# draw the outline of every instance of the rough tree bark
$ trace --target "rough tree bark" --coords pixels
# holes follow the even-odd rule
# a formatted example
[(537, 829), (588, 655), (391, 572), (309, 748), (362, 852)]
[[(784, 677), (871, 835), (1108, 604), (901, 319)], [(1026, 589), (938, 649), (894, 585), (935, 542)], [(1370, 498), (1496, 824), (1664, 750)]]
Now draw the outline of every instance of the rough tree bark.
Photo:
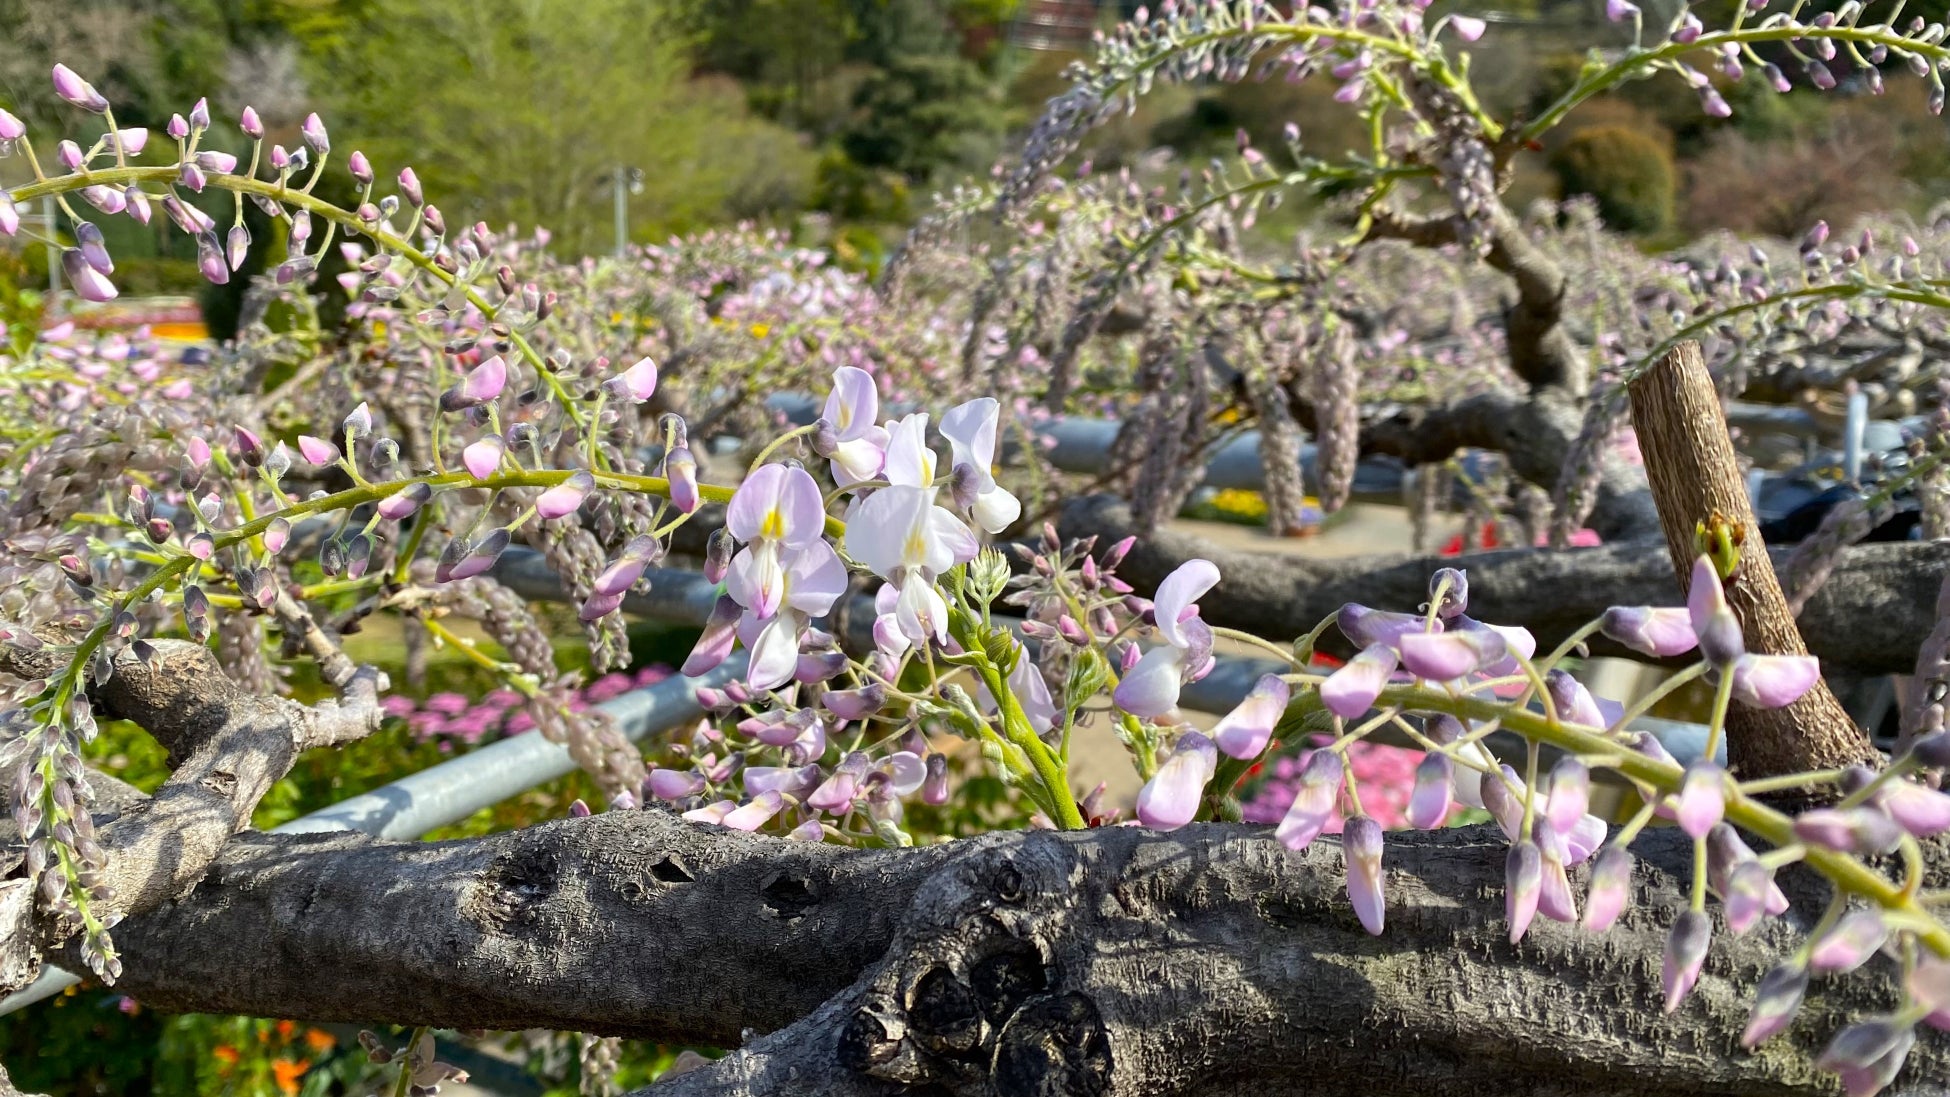
[[(112, 675), (88, 688), (99, 717), (127, 719), (146, 729), (167, 751), (172, 773), (152, 797), (130, 798), (127, 787), (111, 788), (91, 815), (106, 862), (100, 875), (113, 897), (97, 905), (97, 914), (128, 916), (152, 909), (194, 886), (231, 837), (247, 827), (255, 806), (305, 749), (348, 743), (377, 729), (384, 714), (377, 703), (386, 679), (372, 668), (353, 665), (299, 606), (280, 606), (288, 631), (300, 638), (318, 659), (327, 681), (341, 690), (341, 700), (310, 705), (243, 692), (224, 673), (210, 648), (185, 641), (151, 640), (147, 659), (132, 644), (115, 654)], [(72, 930), (19, 908), (8, 924), (0, 924), (0, 993), (11, 992), (38, 975), (41, 953), (61, 946)], [(51, 670), (53, 653), (7, 649), (0, 670), (26, 677), (43, 677)], [(0, 873), (13, 872), (22, 862), (11, 821), (0, 827)], [(0, 896), (12, 895), (18, 883), (0, 884)]]
[[(553, 1027), (744, 1048), (718, 1064), (654, 1086), (648, 1094), (1228, 1095), (1239, 1093), (1428, 1097), (1693, 1094), (1815, 1095), (1834, 1091), (1809, 1063), (1844, 1018), (1887, 1007), (1890, 964), (1818, 983), (1791, 1033), (1751, 1055), (1736, 1047), (1753, 983), (1821, 908), (1824, 885), (1802, 873), (1783, 876), (1795, 910), (1746, 937), (1718, 939), (1699, 990), (1675, 1016), (1661, 1013), (1658, 976), (1664, 937), (1690, 879), (1690, 843), (1671, 830), (1643, 836), (1633, 910), (1603, 937), (1544, 922), (1513, 947), (1500, 914), (1505, 843), (1491, 827), (1393, 835), (1387, 848), (1388, 930), (1378, 939), (1363, 932), (1346, 903), (1340, 853), (1332, 838), (1292, 855), (1263, 828), (1210, 824), (1166, 834), (1134, 828), (1003, 834), (919, 849), (852, 852), (745, 835), (646, 811), (614, 813), (456, 843), (387, 843), (355, 836), (247, 836), (234, 840), (194, 891), (121, 927), (128, 967), (119, 988), (156, 1008), (465, 1027)], [(1920, 1043), (1894, 1095), (1941, 1094), (1950, 1046), (1934, 1033)], [(1931, 883), (1950, 879), (1950, 852), (1936, 847)]]
[[(1690, 571), (1699, 551), (1695, 544), (1697, 524), (1717, 514), (1742, 534), (1741, 566), (1726, 588), (1727, 600), (1742, 623), (1748, 650), (1763, 654), (1802, 655), (1808, 651), (1777, 579), (1753, 513), (1717, 391), (1696, 343), (1682, 342), (1629, 386), (1632, 415), (1673, 567), (1683, 587), (1690, 587)], [(1728, 762), (1746, 779), (1833, 768), (1875, 760), (1875, 751), (1824, 683), (1820, 681), (1792, 705), (1774, 710), (1735, 706), (1727, 717)]]
[[(1457, 565), (1456, 558), (1404, 555), (1326, 561), (1224, 549), (1193, 535), (1161, 528), (1133, 548), (1118, 573), (1141, 590), (1149, 590), (1186, 559), (1202, 557), (1217, 563), (1226, 580), (1200, 600), (1201, 615), (1210, 622), (1274, 638), (1300, 635), (1349, 600), (1400, 611), (1426, 602), (1428, 577), (1437, 567)], [(1462, 562), (1470, 574), (1472, 613), (1492, 622), (1528, 627), (1549, 647), (1614, 605), (1680, 605), (1684, 598), (1667, 557), (1656, 542), (1641, 540), (1591, 549), (1560, 551), (1522, 549), (1474, 554)], [(1913, 671), (1917, 648), (1936, 624), (1933, 608), (1940, 576), (1950, 567), (1950, 544), (1864, 544), (1845, 550), (1833, 576), (1813, 597), (1800, 619), (1810, 649), (1829, 670), (1860, 674), (1901, 674)], [(1135, 531), (1128, 509), (1114, 496), (1100, 495), (1074, 500), (1061, 515), (1060, 530), (1066, 538), (1098, 534), (1105, 543)], [(1627, 654), (1599, 638), (1592, 646), (1601, 653)], [(1332, 651), (1340, 640), (1330, 632), (1324, 647)]]

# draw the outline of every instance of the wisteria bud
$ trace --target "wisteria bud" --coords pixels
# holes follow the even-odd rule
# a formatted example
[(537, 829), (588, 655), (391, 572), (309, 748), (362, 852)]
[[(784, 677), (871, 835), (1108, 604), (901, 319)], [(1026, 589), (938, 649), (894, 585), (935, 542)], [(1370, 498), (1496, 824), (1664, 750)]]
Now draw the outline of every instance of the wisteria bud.
[(26, 132), (26, 126), (18, 117), (4, 109), (0, 109), (0, 142), (12, 142), (24, 136)]
[(90, 266), (102, 274), (112, 274), (114, 269), (112, 259), (106, 248), (103, 236), (100, 230), (94, 223), (87, 221), (77, 221), (74, 225), (74, 233), (77, 245)]
[(241, 426), (234, 426), (233, 430), (235, 450), (242, 463), (252, 467), (262, 466), (267, 451), (260, 438), (253, 431)]
[(1750, 1049), (1786, 1029), (1800, 1008), (1811, 978), (1807, 968), (1797, 961), (1789, 960), (1776, 965), (1764, 975), (1757, 988), (1749, 1021), (1741, 1040), (1743, 1046)]
[(1534, 918), (1540, 900), (1543, 873), (1541, 853), (1535, 843), (1525, 840), (1512, 844), (1506, 856), (1506, 878), (1505, 911), (1510, 930), (1510, 940), (1513, 945), (1521, 940)]
[(594, 476), (587, 470), (579, 469), (565, 480), (543, 492), (535, 502), (536, 514), (547, 521), (564, 518), (575, 513), (595, 486)]
[(1677, 918), (1670, 932), (1664, 952), (1662, 979), (1665, 995), (1664, 1012), (1673, 1013), (1696, 984), (1701, 973), (1711, 940), (1711, 922), (1703, 912), (1687, 910)]
[(1434, 829), (1446, 823), (1450, 804), (1450, 785), (1455, 766), (1447, 755), (1437, 752), (1427, 753), (1416, 768), (1406, 816), (1410, 825), (1419, 829)]
[(735, 538), (722, 526), (712, 532), (707, 540), (703, 574), (706, 580), (714, 585), (723, 581), (736, 548)]
[(511, 540), (506, 528), (497, 528), (484, 535), (479, 541), (471, 543), (459, 538), (449, 544), (436, 568), (436, 580), (442, 582), (473, 577), (491, 569)]
[(301, 135), (309, 148), (321, 157), (330, 151), (330, 142), (326, 128), (318, 114), (314, 112), (307, 115), (301, 126)]
[(222, 285), (229, 283), (230, 269), (223, 247), (219, 242), (213, 232), (204, 232), (197, 235), (197, 263), (200, 273), (212, 284)]
[(52, 71), (53, 88), (58, 96), (69, 103), (87, 111), (99, 114), (109, 110), (109, 103), (91, 84), (65, 65), (56, 63)]
[(251, 239), (249, 232), (243, 224), (240, 223), (232, 226), (228, 233), (226, 244), (226, 256), (229, 267), (232, 271), (239, 269), (247, 257)]
[(416, 482), (405, 487), (382, 500), (376, 507), (381, 517), (391, 520), (403, 520), (416, 512), (433, 496), (433, 489), (426, 482)]
[(327, 539), (322, 544), (320, 554), (321, 569), (327, 578), (336, 578), (345, 572), (347, 556), (344, 544), (336, 539)]
[(281, 480), (290, 469), (292, 460), (288, 447), (283, 441), (279, 441), (271, 450), (264, 463), (265, 470), (273, 481)]
[(424, 205), (424, 194), (421, 183), (411, 166), (402, 168), (397, 178), (400, 194), (406, 202), (417, 208)]
[(373, 429), (373, 420), (368, 404), (362, 401), (346, 418), (342, 424), (348, 447), (361, 437), (369, 436)]
[(1806, 843), (1842, 852), (1862, 854), (1877, 854), (1889, 852), (1899, 844), (1903, 832), (1900, 826), (1880, 809), (1866, 806), (1844, 809), (1813, 809), (1797, 816), (1794, 823), (1796, 837)]
[(689, 514), (695, 512), (701, 501), (696, 474), (696, 463), (688, 448), (680, 447), (669, 452), (665, 459), (665, 472), (668, 482), (671, 502), (680, 513)]
[(1439, 603), (1435, 606), (1438, 617), (1447, 620), (1466, 613), (1468, 606), (1469, 588), (1466, 571), (1460, 569), (1444, 567), (1435, 571), (1431, 578), (1429, 590), (1431, 600)]
[(924, 760), (925, 776), (919, 792), (922, 802), (934, 806), (938, 806), (946, 802), (949, 796), (949, 788), (947, 774), (947, 756), (937, 753), (929, 753)]
[(381, 438), (374, 443), (369, 454), (369, 463), (373, 469), (381, 471), (388, 469), (397, 463), (399, 458), (399, 443), (391, 438)]
[(1848, 912), (1832, 927), (1812, 943), (1808, 959), (1811, 970), (1822, 973), (1840, 973), (1854, 970), (1876, 953), (1887, 939), (1889, 930), (1878, 910), (1862, 909)]
[(505, 359), (499, 355), (495, 355), (474, 368), (455, 385), (440, 396), (439, 405), (442, 411), (453, 412), (481, 406), (498, 398), (506, 385), (507, 371)]
[(106, 302), (118, 296), (118, 290), (99, 269), (90, 263), (82, 250), (75, 248), (67, 248), (62, 251), (62, 269), (71, 289), (85, 300), (96, 302)]

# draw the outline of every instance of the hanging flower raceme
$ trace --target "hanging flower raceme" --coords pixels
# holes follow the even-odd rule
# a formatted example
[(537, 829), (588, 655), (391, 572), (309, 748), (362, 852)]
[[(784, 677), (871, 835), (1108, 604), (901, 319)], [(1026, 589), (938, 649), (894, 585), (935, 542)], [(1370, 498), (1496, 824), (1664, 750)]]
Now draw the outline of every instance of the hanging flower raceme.
[(1152, 606), (1155, 626), (1162, 643), (1145, 652), (1135, 667), (1125, 674), (1113, 692), (1113, 701), (1124, 711), (1148, 720), (1163, 716), (1176, 708), (1184, 682), (1202, 677), (1212, 667), (1212, 632), (1199, 616), (1197, 600), (1214, 587), (1221, 579), (1218, 567), (1205, 559), (1193, 559), (1179, 566), (1160, 583)]

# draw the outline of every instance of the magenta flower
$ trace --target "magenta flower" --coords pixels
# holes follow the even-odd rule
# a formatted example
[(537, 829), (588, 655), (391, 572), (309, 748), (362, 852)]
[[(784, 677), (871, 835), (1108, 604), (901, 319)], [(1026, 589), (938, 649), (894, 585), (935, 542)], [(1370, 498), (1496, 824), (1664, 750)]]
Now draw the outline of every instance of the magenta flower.
[(1462, 39), (1466, 42), (1477, 42), (1486, 31), (1486, 24), (1484, 20), (1468, 16), (1454, 15), (1449, 18), (1449, 25), (1456, 33)]
[[(729, 593), (761, 620), (773, 616), (784, 597), (785, 552), (818, 541), (823, 532), (825, 511), (817, 483), (803, 469), (770, 463), (754, 471), (735, 492), (727, 510), (726, 529), (746, 545), (732, 561), (727, 579)], [(848, 544), (851, 552), (854, 525), (849, 523)]]
[(561, 519), (577, 512), (588, 495), (595, 487), (594, 476), (587, 470), (578, 470), (568, 478), (545, 491), (536, 499), (535, 506), (538, 516), (547, 520)]
[(348, 159), (348, 170), (356, 182), (363, 186), (371, 184), (375, 178), (369, 159), (362, 151), (355, 150)]
[(1815, 657), (1803, 655), (1761, 655), (1742, 653), (1733, 665), (1732, 697), (1744, 704), (1763, 709), (1784, 707), (1795, 702), (1820, 680), (1819, 662)]
[(477, 480), (486, 480), (498, 470), (506, 450), (505, 442), (499, 434), (489, 434), (469, 445), (463, 450), (462, 463), (472, 477)]
[(665, 800), (680, 800), (697, 794), (703, 790), (706, 783), (703, 776), (694, 772), (661, 768), (650, 771), (646, 783), (652, 796)]
[(0, 232), (10, 237), (17, 234), (20, 226), (20, 218), (17, 208), (8, 194), (0, 191)]
[(877, 711), (886, 703), (886, 689), (877, 682), (870, 682), (865, 686), (847, 690), (831, 690), (820, 693), (819, 698), (820, 705), (842, 721), (852, 721), (863, 720)]
[(1688, 910), (1677, 918), (1669, 935), (1664, 953), (1662, 979), (1665, 996), (1664, 1013), (1673, 1013), (1698, 982), (1711, 940), (1711, 922), (1703, 912)]
[(16, 140), (25, 135), (26, 128), (23, 122), (16, 116), (4, 109), (0, 109), (0, 141), (10, 142)]
[(1538, 904), (1538, 911), (1553, 920), (1565, 923), (1576, 923), (1578, 916), (1575, 901), (1571, 891), (1566, 868), (1568, 849), (1563, 837), (1546, 817), (1540, 815), (1534, 819), (1532, 827), (1533, 839), (1539, 850), (1541, 859), (1541, 887)]
[(226, 242), (226, 256), (230, 269), (234, 271), (241, 267), (248, 254), (251, 238), (247, 228), (241, 224), (236, 224), (229, 230)]
[(842, 488), (872, 480), (882, 472), (890, 439), (888, 430), (876, 424), (879, 406), (877, 388), (873, 376), (865, 370), (843, 365), (834, 371), (832, 388), (824, 405), (822, 417), (833, 430), (836, 444), (829, 458), (835, 482)]
[(1213, 729), (1212, 738), (1218, 749), (1231, 757), (1244, 760), (1254, 758), (1265, 750), (1274, 729), (1289, 703), (1290, 691), (1288, 684), (1277, 675), (1269, 674), (1261, 677), (1246, 698), (1220, 721)]
[(140, 127), (117, 129), (114, 139), (126, 154), (132, 156), (140, 154), (146, 146), (149, 135), (148, 129)]
[(410, 206), (417, 207), (424, 205), (424, 195), (422, 185), (413, 169), (409, 166), (402, 169), (396, 177), (401, 194)]
[(201, 171), (209, 173), (224, 174), (234, 173), (239, 162), (235, 155), (216, 150), (201, 150), (194, 156), (194, 162)]
[(996, 482), (992, 473), (996, 452), (1000, 402), (984, 396), (957, 406), (943, 415), (940, 426), (941, 433), (950, 443), (954, 469), (970, 469), (974, 486), (974, 499), (967, 509), (975, 524), (990, 533), (998, 533), (1017, 520), (1022, 510), (1019, 500)]
[(192, 127), (197, 130), (204, 130), (209, 128), (211, 121), (207, 99), (200, 97), (193, 105), (190, 113), (189, 120)]
[(1302, 850), (1321, 834), (1334, 816), (1345, 772), (1339, 756), (1332, 751), (1318, 750), (1310, 754), (1302, 769), (1295, 798), (1276, 828), (1275, 838), (1291, 850)]
[(92, 302), (106, 302), (118, 296), (118, 291), (105, 275), (88, 262), (83, 252), (76, 248), (66, 248), (62, 254), (62, 268), (70, 286), (79, 297)]
[(778, 790), (761, 792), (746, 804), (727, 813), (720, 821), (720, 825), (732, 829), (750, 832), (755, 831), (779, 813), (784, 808), (784, 798)]
[(1816, 1061), (1816, 1067), (1840, 1074), (1847, 1097), (1872, 1097), (1894, 1081), (1915, 1042), (1915, 1033), (1912, 1025), (1893, 1018), (1879, 1018), (1850, 1025), (1837, 1033)]
[(1217, 751), (1211, 740), (1200, 732), (1188, 730), (1180, 736), (1172, 753), (1140, 790), (1136, 799), (1136, 814), (1142, 824), (1155, 829), (1172, 830), (1191, 822), (1196, 815), (1205, 788), (1215, 772)]
[(1347, 820), (1342, 833), (1342, 843), (1346, 864), (1348, 895), (1357, 916), (1364, 928), (1372, 935), (1380, 935), (1384, 929), (1385, 911), (1382, 871), (1383, 833), (1379, 823), (1364, 815), (1355, 815)]
[(1206, 673), (1211, 662), (1211, 632), (1199, 616), (1196, 601), (1216, 585), (1221, 577), (1217, 566), (1204, 559), (1192, 559), (1179, 566), (1159, 584), (1154, 601), (1155, 625), (1162, 643), (1144, 652), (1137, 665), (1122, 678), (1113, 692), (1113, 700), (1123, 711), (1152, 720), (1175, 709), (1184, 680)]
[(239, 126), (243, 133), (253, 139), (261, 139), (265, 132), (260, 117), (253, 107), (247, 105), (241, 112)]
[(59, 97), (73, 105), (97, 114), (106, 112), (109, 107), (108, 101), (89, 83), (64, 64), (57, 63), (52, 69), (52, 79), (54, 90)]
[(1318, 687), (1322, 702), (1329, 711), (1346, 719), (1355, 719), (1367, 713), (1385, 687), (1397, 664), (1397, 650), (1384, 643), (1376, 643), (1365, 648), (1330, 676)]
[(1605, 11), (1607, 19), (1615, 24), (1630, 18), (1636, 17), (1639, 13), (1640, 9), (1628, 0), (1606, 0)]

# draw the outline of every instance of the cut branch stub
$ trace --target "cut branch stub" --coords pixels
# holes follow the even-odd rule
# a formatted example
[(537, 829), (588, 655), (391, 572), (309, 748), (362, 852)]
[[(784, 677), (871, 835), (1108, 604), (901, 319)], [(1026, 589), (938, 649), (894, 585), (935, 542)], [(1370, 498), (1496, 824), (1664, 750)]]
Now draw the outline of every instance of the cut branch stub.
[[(1632, 416), (1672, 562), (1683, 588), (1689, 587), (1697, 524), (1717, 512), (1744, 534), (1740, 572), (1727, 589), (1728, 601), (1741, 622), (1750, 652), (1799, 656), (1808, 653), (1759, 533), (1718, 394), (1696, 343), (1680, 344), (1629, 386)], [(1806, 694), (1785, 709), (1759, 710), (1736, 704), (1728, 714), (1728, 759), (1744, 779), (1839, 767), (1874, 758), (1873, 748), (1822, 681)]]

